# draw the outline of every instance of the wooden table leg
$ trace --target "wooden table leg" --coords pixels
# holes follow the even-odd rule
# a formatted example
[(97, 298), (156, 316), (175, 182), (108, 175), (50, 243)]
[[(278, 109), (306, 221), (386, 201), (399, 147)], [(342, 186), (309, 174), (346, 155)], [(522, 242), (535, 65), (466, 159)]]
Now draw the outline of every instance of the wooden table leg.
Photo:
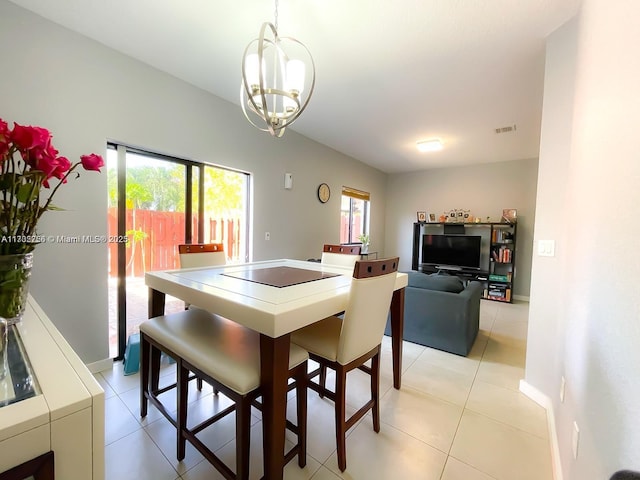
[[(147, 378), (147, 385), (150, 391), (156, 394), (159, 387), (159, 377), (161, 356), (161, 352), (155, 346), (150, 347), (149, 357), (145, 360), (149, 362), (149, 367), (151, 374)], [(148, 297), (148, 317), (153, 318), (164, 315), (166, 294), (165, 293), (149, 288)], [(141, 375), (141, 382), (144, 382), (145, 380), (145, 375)], [(144, 365), (141, 358), (141, 366)], [(143, 394), (144, 394), (141, 390), (141, 399)], [(142, 389), (143, 383), (141, 383), (141, 389)]]
[(263, 434), (264, 464), (264, 478), (271, 480), (283, 480), (287, 396), (290, 338), (289, 334), (274, 338), (261, 334), (260, 339), (261, 371)]
[(148, 299), (148, 318), (153, 318), (159, 316), (164, 315), (165, 305), (165, 293), (149, 288)]
[(405, 287), (394, 291), (391, 304), (391, 322), (392, 344), (393, 368), (393, 380), (394, 388), (401, 389), (402, 356), (403, 352), (404, 309)]

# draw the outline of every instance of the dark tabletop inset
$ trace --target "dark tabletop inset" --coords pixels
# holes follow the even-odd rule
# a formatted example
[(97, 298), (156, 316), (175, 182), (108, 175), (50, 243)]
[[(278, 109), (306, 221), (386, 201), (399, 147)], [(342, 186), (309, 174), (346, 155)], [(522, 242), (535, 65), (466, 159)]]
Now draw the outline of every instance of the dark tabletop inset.
[(224, 273), (221, 275), (232, 277), (279, 288), (310, 282), (333, 277), (340, 276), (340, 274), (316, 271), (290, 267), (272, 267), (270, 268), (248, 270), (236, 272)]

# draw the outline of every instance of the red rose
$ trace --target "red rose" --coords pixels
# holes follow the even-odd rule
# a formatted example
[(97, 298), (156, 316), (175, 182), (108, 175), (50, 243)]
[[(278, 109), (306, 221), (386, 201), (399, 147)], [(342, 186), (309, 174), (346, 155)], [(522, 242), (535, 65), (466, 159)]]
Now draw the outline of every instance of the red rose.
[(24, 151), (35, 149), (42, 150), (46, 149), (50, 142), (51, 135), (48, 130), (40, 127), (24, 126), (14, 123), (14, 128), (11, 134), (11, 139), (19, 150)]
[(42, 183), (43, 187), (49, 188), (49, 179), (54, 178), (60, 179), (62, 184), (67, 183), (66, 175), (72, 166), (71, 162), (65, 157), (60, 156), (52, 159), (51, 158), (43, 157), (41, 163), (43, 167), (49, 170), (38, 169), (45, 173), (45, 178)]
[(9, 131), (8, 124), (0, 118), (0, 163), (9, 152), (9, 146), (8, 142), (9, 138)]
[[(42, 171), (47, 178), (53, 175), (53, 172), (61, 166), (57, 156), (59, 152), (49, 143), (45, 149), (35, 148), (28, 151), (22, 154), (25, 161), (32, 169)], [(69, 163), (67, 159), (66, 163)]]
[(93, 153), (89, 155), (83, 155), (80, 157), (82, 165), (85, 170), (92, 171), (98, 171), (99, 173), (101, 167), (104, 166), (104, 161), (102, 157), (97, 154)]
[(56, 158), (54, 170), (52, 171), (51, 176), (61, 179), (65, 176), (66, 172), (70, 169), (72, 164), (66, 157), (61, 156)]

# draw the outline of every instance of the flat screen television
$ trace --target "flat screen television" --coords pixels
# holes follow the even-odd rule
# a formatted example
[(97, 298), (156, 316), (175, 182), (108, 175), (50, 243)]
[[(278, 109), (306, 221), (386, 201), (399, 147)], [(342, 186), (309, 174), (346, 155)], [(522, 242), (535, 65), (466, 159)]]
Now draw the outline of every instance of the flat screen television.
[(423, 237), (421, 263), (445, 267), (447, 266), (480, 269), (481, 236), (449, 235), (441, 235), (425, 234)]

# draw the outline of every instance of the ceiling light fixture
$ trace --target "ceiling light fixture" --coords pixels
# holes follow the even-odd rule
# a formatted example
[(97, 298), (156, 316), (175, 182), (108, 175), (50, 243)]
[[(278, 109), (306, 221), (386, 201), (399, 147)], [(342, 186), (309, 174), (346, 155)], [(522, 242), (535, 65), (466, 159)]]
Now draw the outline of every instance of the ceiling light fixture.
[(295, 121), (305, 109), (313, 92), (315, 84), (315, 66), (309, 50), (299, 41), (290, 37), (279, 37), (278, 32), (278, 0), (275, 0), (275, 24), (266, 22), (262, 25), (259, 38), (253, 40), (246, 47), (242, 61), (241, 105), (245, 116), (250, 123), (260, 130), (269, 132), (272, 136), (280, 137), (284, 134), (285, 128)]
[(439, 151), (443, 149), (443, 144), (440, 139), (433, 139), (429, 140), (421, 141), (417, 142), (417, 149), (421, 152), (426, 152)]

